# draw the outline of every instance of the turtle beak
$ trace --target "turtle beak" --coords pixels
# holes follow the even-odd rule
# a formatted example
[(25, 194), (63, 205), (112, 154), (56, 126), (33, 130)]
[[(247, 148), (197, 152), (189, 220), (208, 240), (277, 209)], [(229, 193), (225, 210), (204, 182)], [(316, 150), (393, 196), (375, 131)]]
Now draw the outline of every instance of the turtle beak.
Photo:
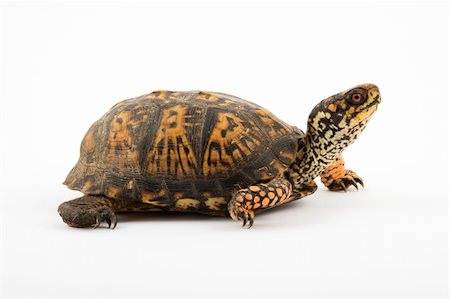
[(378, 87), (374, 86), (375, 87), (370, 88), (368, 92), (369, 97), (368, 101), (373, 102), (371, 101), (376, 102), (376, 105), (380, 104), (382, 99), (381, 98)]

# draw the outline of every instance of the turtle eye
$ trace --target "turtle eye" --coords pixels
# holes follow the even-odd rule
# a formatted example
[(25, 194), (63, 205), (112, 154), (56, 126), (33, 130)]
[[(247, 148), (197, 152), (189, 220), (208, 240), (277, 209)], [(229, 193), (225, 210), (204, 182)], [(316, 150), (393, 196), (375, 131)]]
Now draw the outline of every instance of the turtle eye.
[(357, 105), (363, 103), (366, 99), (365, 94), (361, 93), (363, 92), (356, 91), (356, 92), (350, 94), (347, 99), (351, 104), (355, 104)]
[(356, 93), (352, 95), (351, 100), (356, 103), (359, 103), (361, 101), (362, 97), (363, 96), (359, 93)]

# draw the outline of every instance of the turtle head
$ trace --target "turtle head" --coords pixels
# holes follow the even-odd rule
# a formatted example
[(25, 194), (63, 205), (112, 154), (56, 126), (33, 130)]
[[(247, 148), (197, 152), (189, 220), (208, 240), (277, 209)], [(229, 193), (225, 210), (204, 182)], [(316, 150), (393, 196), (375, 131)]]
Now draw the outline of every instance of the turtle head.
[(322, 100), (312, 111), (308, 120), (308, 133), (323, 147), (334, 146), (340, 153), (348, 145), (352, 143), (362, 132), (381, 101), (379, 90), (377, 86), (373, 84), (362, 84)]
[(308, 119), (308, 127), (306, 137), (303, 146), (299, 147), (296, 160), (288, 171), (288, 176), (294, 184), (295, 188), (300, 189), (304, 187), (304, 184), (310, 182), (323, 172), (328, 165), (337, 159), (344, 149), (356, 139), (362, 132), (381, 101), (381, 99), (378, 87), (372, 84), (363, 84), (339, 93), (323, 100), (314, 107)]

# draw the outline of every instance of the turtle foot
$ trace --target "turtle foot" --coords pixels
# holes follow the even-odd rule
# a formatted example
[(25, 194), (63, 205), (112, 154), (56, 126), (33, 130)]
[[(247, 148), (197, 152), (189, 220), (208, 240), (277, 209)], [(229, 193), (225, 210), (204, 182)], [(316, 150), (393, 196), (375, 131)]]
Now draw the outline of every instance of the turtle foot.
[(358, 184), (364, 188), (364, 184), (362, 179), (354, 172), (350, 170), (346, 170), (343, 176), (339, 178), (333, 180), (327, 187), (332, 191), (347, 191), (350, 186), (354, 186), (357, 191), (359, 189)]
[(117, 218), (112, 208), (111, 202), (108, 198), (97, 196), (83, 196), (83, 197), (62, 203), (58, 208), (59, 213), (65, 223), (72, 227), (82, 228), (89, 227), (97, 228), (104, 222), (108, 223), (108, 228), (114, 229), (117, 224)]

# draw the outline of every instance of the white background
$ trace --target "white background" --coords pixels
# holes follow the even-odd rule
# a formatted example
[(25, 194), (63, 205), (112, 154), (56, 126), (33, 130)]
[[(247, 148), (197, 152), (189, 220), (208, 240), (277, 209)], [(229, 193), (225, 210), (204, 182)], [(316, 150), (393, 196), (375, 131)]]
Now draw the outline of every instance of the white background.
[[(1, 239), (0, 296), (5, 298), (164, 297), (352, 297), (447, 297), (448, 285), (448, 9), (445, 2), (435, 3), (250, 3), (179, 4), (175, 3), (10, 3), (2, 3), (1, 180)], [(315, 194), (303, 200), (257, 216), (254, 227), (248, 231), (230, 219), (191, 215), (137, 214), (120, 215), (117, 229), (74, 229), (64, 225), (55, 210), (60, 202), (77, 197), (79, 193), (66, 189), (61, 183), (78, 158), (79, 144), (88, 127), (117, 101), (160, 89), (179, 90), (199, 89), (226, 92), (251, 100), (269, 109), (286, 122), (304, 129), (309, 112), (319, 100), (365, 81), (375, 83), (380, 87), (383, 101), (365, 132), (344, 154), (349, 168), (354, 170), (366, 181), (366, 189), (357, 192), (333, 193), (321, 186)]]

